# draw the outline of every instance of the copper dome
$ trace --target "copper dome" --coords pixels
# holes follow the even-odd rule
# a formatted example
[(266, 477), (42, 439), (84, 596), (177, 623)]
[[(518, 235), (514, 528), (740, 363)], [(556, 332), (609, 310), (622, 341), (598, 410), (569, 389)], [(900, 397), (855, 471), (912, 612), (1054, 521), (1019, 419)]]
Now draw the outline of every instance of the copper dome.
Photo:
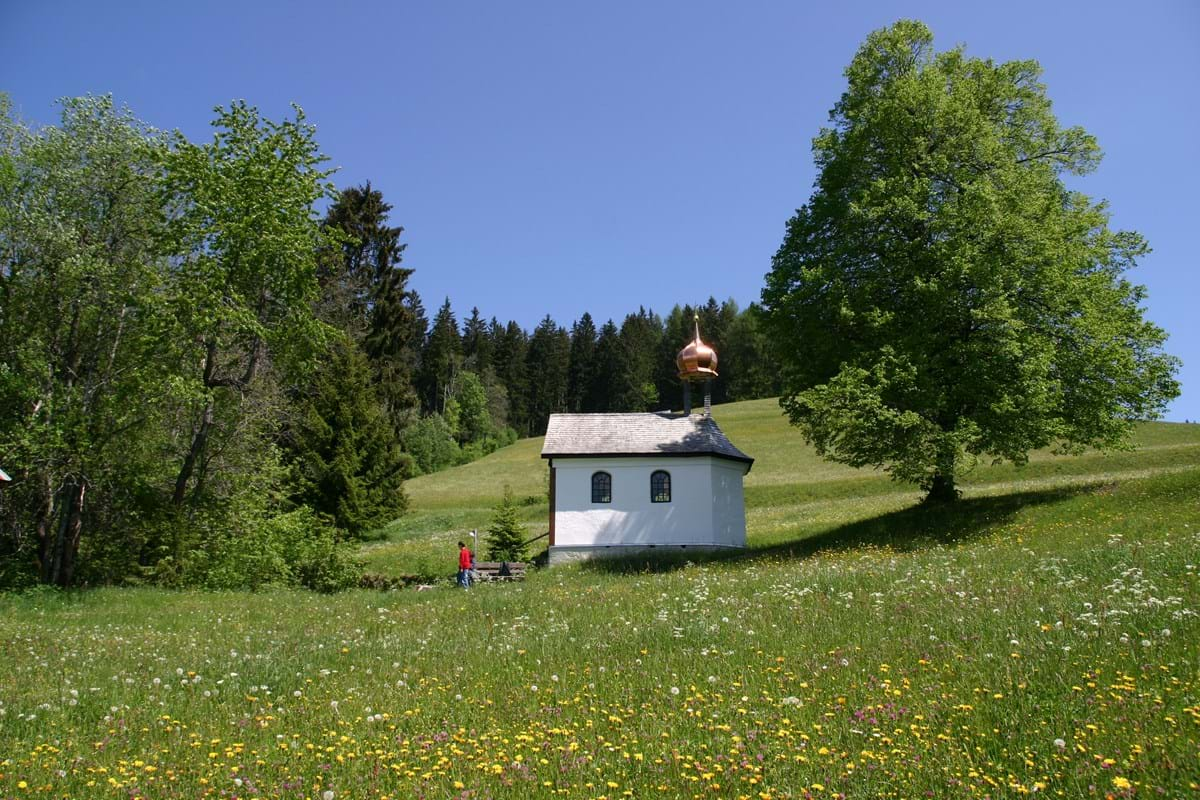
[(695, 318), (695, 335), (694, 340), (685, 346), (677, 355), (676, 362), (678, 369), (678, 378), (689, 381), (700, 381), (718, 377), (717, 369), (718, 359), (714, 349), (700, 340), (698, 314)]

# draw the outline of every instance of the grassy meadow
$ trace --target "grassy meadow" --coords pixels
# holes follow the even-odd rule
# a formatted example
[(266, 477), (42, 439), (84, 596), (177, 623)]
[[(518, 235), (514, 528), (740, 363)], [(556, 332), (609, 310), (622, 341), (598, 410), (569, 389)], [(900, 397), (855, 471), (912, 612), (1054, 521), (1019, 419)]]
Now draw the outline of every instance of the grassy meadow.
[(729, 438), (757, 460), (746, 482), (750, 549), (741, 555), (699, 563), (578, 565), (534, 572), (524, 583), (453, 589), (454, 542), (471, 528), (483, 529), (506, 483), (519, 498), (531, 537), (546, 530), (546, 472), (538, 440), (523, 441), (476, 463), (407, 483), (412, 510), (363, 553), (374, 573), (440, 578), (428, 591), (227, 594), (112, 588), (67, 594), (38, 592), (0, 598), (0, 798), (593, 798), (1018, 797), (1200, 797), (1200, 425), (1141, 425), (1133, 452), (1073, 457), (1037, 453), (1025, 467), (979, 465), (964, 481), (965, 499), (953, 509), (923, 509), (916, 493), (878, 474), (824, 463), (787, 427), (774, 401), (752, 401), (714, 409)]

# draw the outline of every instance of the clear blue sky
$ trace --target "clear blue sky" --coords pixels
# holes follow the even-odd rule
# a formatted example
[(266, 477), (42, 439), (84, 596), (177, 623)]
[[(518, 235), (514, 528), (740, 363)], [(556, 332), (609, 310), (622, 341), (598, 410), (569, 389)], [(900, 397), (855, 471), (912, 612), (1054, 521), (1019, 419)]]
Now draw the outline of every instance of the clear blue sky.
[(393, 221), (406, 227), (406, 264), (416, 270), (413, 282), (432, 312), (448, 294), (460, 319), (472, 308), (531, 328), (547, 313), (566, 326), (586, 310), (601, 321), (646, 306), (665, 313), (674, 303), (732, 297), (743, 306), (756, 299), (789, 215), (808, 198), (814, 176), (809, 143), (844, 87), (842, 71), (867, 33), (902, 16), (921, 19), (933, 29), (939, 50), (962, 42), (973, 56), (1038, 60), (1061, 123), (1082, 126), (1097, 136), (1107, 157), (1077, 188), (1111, 203), (1113, 225), (1145, 234), (1155, 250), (1131, 276), (1149, 288), (1149, 317), (1171, 333), (1168, 350), (1184, 359), (1184, 393), (1167, 417), (1200, 420), (1200, 275), (1196, 263), (1200, 176), (1200, 4), (1192, 2), (834, 2), (406, 2), (77, 2), (0, 0), (0, 90), (10, 92), (19, 115), (36, 122), (56, 121), (56, 97), (108, 92), (154, 126), (207, 138), (212, 107), (242, 97), (277, 118), (295, 101), (306, 110), (343, 186), (371, 180), (394, 206)]

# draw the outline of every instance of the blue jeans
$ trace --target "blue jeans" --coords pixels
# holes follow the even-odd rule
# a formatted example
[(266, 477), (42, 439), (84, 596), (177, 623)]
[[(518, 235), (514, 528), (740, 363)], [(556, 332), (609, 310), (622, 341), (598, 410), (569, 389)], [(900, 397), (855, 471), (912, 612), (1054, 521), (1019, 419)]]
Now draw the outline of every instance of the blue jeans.
[(470, 571), (461, 568), (458, 572), (458, 580), (457, 578), (458, 585), (465, 589), (470, 587), (471, 580)]

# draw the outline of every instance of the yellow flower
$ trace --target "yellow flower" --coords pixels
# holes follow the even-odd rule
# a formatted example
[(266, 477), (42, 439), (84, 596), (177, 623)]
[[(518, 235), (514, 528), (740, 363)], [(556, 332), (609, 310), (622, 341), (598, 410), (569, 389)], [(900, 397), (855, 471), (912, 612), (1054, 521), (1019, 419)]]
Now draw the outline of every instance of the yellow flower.
[(1112, 784), (1119, 789), (1126, 789), (1131, 788), (1131, 784), (1129, 780), (1119, 776), (1112, 779)]

